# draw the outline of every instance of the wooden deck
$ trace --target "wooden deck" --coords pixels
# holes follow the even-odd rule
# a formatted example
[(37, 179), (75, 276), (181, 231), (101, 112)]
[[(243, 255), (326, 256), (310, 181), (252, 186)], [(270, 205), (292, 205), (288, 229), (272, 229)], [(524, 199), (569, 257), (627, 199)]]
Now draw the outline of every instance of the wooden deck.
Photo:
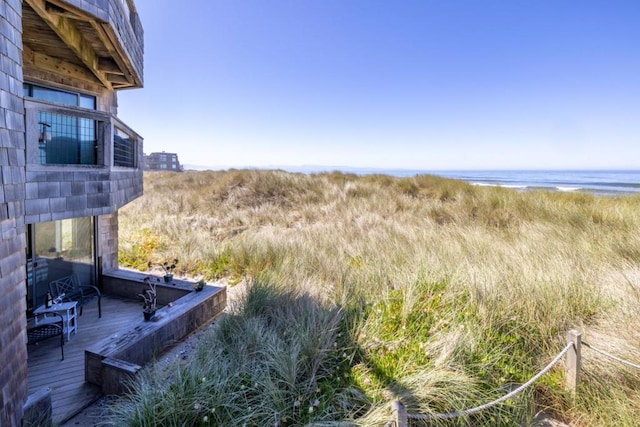
[(99, 387), (85, 382), (84, 376), (85, 360), (84, 352), (85, 348), (117, 332), (130, 330), (132, 326), (143, 322), (140, 302), (102, 296), (102, 318), (98, 318), (97, 303), (84, 307), (83, 315), (78, 317), (78, 331), (64, 346), (65, 359), (61, 361), (60, 340), (52, 338), (28, 347), (28, 375), (29, 395), (45, 387), (49, 387), (52, 391), (53, 420), (56, 424), (65, 421), (101, 396), (101, 391)]

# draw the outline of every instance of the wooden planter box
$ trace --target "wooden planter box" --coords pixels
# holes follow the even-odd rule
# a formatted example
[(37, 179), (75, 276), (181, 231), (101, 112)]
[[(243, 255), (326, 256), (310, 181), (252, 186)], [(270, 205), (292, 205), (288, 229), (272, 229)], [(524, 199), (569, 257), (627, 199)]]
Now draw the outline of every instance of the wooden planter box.
[[(158, 284), (157, 289), (158, 304), (164, 306), (159, 308), (151, 321), (144, 321), (141, 308), (140, 323), (130, 329), (113, 335), (93, 345), (85, 350), (85, 381), (101, 386), (104, 394), (120, 394), (126, 391), (128, 380), (136, 376), (141, 366), (157, 357), (165, 350), (212, 320), (222, 312), (226, 306), (226, 287), (207, 286), (200, 292), (194, 292), (192, 282), (174, 280), (175, 284)], [(119, 271), (103, 277), (103, 292), (113, 295), (119, 295), (126, 298), (135, 298), (144, 286), (142, 280), (146, 275), (125, 271)], [(105, 313), (102, 317), (117, 316), (117, 313)], [(172, 306), (167, 306), (170, 301)]]

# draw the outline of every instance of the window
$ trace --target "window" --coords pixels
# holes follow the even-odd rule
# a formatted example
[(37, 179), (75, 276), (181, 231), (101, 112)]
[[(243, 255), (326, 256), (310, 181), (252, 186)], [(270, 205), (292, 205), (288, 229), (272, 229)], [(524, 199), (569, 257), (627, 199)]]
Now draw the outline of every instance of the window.
[(136, 139), (120, 128), (114, 127), (114, 166), (133, 168), (136, 168)]
[(30, 83), (23, 83), (23, 92), (25, 97), (32, 97), (32, 98), (45, 101), (70, 106), (96, 110), (96, 97), (89, 95), (65, 91), (48, 87), (41, 86)]
[(78, 106), (84, 108), (96, 110), (96, 97), (82, 94), (79, 94), (79, 102)]
[[(44, 164), (76, 164), (95, 165), (97, 161), (97, 124), (95, 120), (88, 119), (75, 116), (41, 111), (38, 116), (39, 134), (39, 163)], [(74, 107), (78, 107), (96, 110), (96, 96), (75, 93), (28, 83), (24, 83), (23, 90), (25, 96), (53, 103)]]
[(40, 111), (39, 116), (39, 125), (43, 134), (50, 132), (46, 137), (41, 136), (39, 143), (39, 156), (40, 164), (75, 164), (96, 165), (97, 156), (96, 121), (72, 116)]

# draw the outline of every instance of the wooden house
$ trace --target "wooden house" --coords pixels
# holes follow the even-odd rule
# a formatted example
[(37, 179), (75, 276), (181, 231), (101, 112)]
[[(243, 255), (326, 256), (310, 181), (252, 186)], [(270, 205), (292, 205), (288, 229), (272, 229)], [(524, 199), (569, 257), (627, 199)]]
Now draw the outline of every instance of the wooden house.
[(0, 0), (0, 362), (0, 426), (20, 426), (27, 397), (27, 360), (26, 313), (43, 303), (48, 289), (48, 282), (73, 273), (85, 283), (100, 286), (101, 274), (117, 269), (118, 209), (141, 195), (143, 191), (142, 163), (143, 139), (117, 116), (117, 92), (122, 89), (141, 88), (143, 84), (143, 29), (133, 0)]

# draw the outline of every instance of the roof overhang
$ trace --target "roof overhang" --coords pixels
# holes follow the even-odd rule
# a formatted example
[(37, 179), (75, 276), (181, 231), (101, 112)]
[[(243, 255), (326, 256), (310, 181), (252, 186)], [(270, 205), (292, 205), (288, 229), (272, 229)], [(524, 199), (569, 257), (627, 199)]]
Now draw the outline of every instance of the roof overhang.
[(114, 8), (123, 7), (121, 3), (111, 0), (107, 2), (108, 10), (100, 10), (95, 7), (93, 13), (70, 4), (62, 0), (23, 0), (23, 49), (25, 65), (70, 77), (99, 84), (110, 90), (143, 87), (142, 66), (142, 30), (140, 25), (138, 34), (132, 24), (122, 17), (123, 11)]

